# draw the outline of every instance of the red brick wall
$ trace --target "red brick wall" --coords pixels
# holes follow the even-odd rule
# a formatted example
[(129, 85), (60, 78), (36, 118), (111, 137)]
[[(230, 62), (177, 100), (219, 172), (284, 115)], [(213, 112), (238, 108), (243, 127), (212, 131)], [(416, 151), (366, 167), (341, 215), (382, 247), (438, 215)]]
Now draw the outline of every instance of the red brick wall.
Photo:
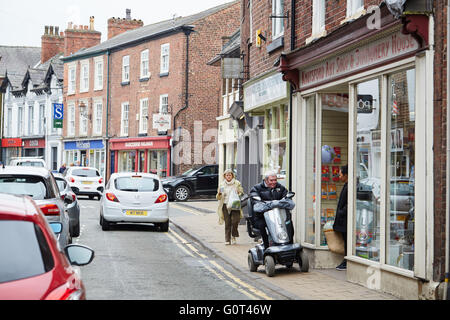
[(435, 46), (434, 71), (434, 171), (434, 249), (433, 276), (435, 281), (443, 281), (445, 273), (445, 238), (446, 232), (445, 228), (446, 222), (446, 147), (447, 142), (446, 139), (447, 121), (446, 117), (447, 107), (447, 90), (446, 86), (447, 80), (446, 76), (447, 72), (447, 62), (446, 58), (447, 44), (446, 19), (447, 13), (445, 1), (433, 1), (434, 5), (435, 24), (435, 32), (434, 36)]
[(101, 39), (101, 33), (97, 31), (93, 30), (89, 30), (87, 26), (86, 26), (81, 29), (81, 25), (79, 29), (65, 29), (64, 56), (68, 56), (77, 52), (82, 48), (88, 48), (96, 45), (100, 43)]
[(59, 34), (57, 27), (51, 27), (52, 33), (48, 29), (48, 25), (45, 28), (45, 34), (41, 38), (41, 62), (44, 63), (57, 54), (64, 52), (64, 33)]
[(108, 32), (107, 39), (109, 39), (117, 35), (130, 30), (134, 30), (135, 29), (143, 26), (144, 24), (142, 20), (138, 20), (134, 19), (132, 20), (128, 20), (124, 18), (111, 18), (109, 19), (108, 20)]
[[(136, 114), (140, 114), (140, 99), (149, 98), (148, 136), (157, 136), (157, 131), (152, 129), (152, 115), (159, 112), (160, 99), (160, 95), (164, 94), (168, 94), (169, 104), (169, 112), (173, 114), (181, 108), (184, 103), (181, 90), (184, 77), (184, 69), (183, 64), (184, 60), (185, 36), (181, 32), (173, 35), (146, 42), (136, 46), (128, 48), (112, 53), (111, 58), (111, 98), (110, 137), (120, 137), (121, 106), (123, 102), (129, 102), (129, 137), (137, 137), (139, 133), (139, 121), (136, 120)], [(169, 42), (170, 48), (169, 75), (160, 77), (160, 67), (161, 45)], [(140, 69), (141, 51), (149, 49), (149, 69), (151, 73), (150, 79), (146, 81), (140, 81)], [(127, 55), (130, 55), (130, 83), (126, 85), (122, 85), (122, 58)], [(167, 134), (171, 134), (171, 129)]]
[[(192, 153), (191, 160), (193, 164), (198, 164), (205, 163), (205, 159), (202, 157), (206, 147), (210, 146), (212, 142), (217, 145), (217, 141), (200, 141), (194, 139), (194, 121), (202, 121), (201, 134), (204, 140), (204, 135), (207, 130), (212, 129), (217, 130), (217, 124), (216, 117), (220, 116), (221, 104), (221, 92), (222, 84), (221, 71), (220, 67), (207, 65), (207, 62), (217, 53), (221, 51), (223, 42), (222, 37), (231, 35), (240, 27), (240, 2), (238, 1), (232, 5), (216, 13), (195, 22), (195, 32), (190, 35), (189, 60), (189, 107), (180, 114), (177, 120), (178, 125), (191, 132), (191, 139)], [(216, 158), (215, 152), (208, 152), (208, 156)], [(198, 146), (202, 145), (204, 147), (194, 149), (194, 142)], [(190, 167), (190, 165), (180, 167), (180, 171)], [(183, 95), (185, 91), (185, 87), (183, 85)], [(200, 138), (200, 133), (198, 129), (198, 138)]]

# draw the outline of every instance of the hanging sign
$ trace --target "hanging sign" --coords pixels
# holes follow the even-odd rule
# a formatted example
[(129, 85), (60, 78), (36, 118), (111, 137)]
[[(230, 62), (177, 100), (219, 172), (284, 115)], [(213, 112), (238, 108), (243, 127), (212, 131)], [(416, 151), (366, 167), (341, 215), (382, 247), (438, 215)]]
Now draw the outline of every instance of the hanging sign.
[(53, 127), (56, 128), (63, 128), (63, 104), (54, 103), (53, 106), (53, 116), (54, 114), (53, 121)]

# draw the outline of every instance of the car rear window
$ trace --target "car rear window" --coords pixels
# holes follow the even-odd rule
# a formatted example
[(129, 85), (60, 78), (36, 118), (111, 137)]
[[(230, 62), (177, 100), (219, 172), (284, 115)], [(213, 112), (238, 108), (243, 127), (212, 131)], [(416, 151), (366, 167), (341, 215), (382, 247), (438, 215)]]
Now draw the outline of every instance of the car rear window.
[(22, 162), (18, 162), (17, 165), (18, 166), (23, 166), (40, 167), (44, 167), (44, 164), (41, 162), (37, 162), (26, 161)]
[(409, 183), (408, 181), (399, 181), (395, 182), (395, 183), (391, 181), (391, 185), (390, 192), (391, 190), (391, 195), (399, 195), (410, 196), (414, 196), (414, 185)]
[(157, 191), (159, 188), (159, 181), (152, 178), (148, 178), (140, 176), (135, 176), (133, 177), (120, 177), (115, 179), (115, 187), (117, 190), (135, 192), (148, 192)]
[(8, 282), (27, 278), (43, 274), (54, 268), (54, 260), (49, 246), (41, 229), (32, 222), (24, 221), (0, 220), (0, 256), (0, 283)]
[(42, 200), (46, 199), (53, 198), (53, 196), (47, 188), (47, 186), (43, 177), (35, 176), (12, 176), (0, 176), (0, 193), (5, 193), (19, 195), (27, 195), (31, 197), (35, 200)]
[(74, 176), (83, 177), (95, 177), (100, 176), (99, 172), (97, 170), (89, 169), (74, 169), (71, 174)]

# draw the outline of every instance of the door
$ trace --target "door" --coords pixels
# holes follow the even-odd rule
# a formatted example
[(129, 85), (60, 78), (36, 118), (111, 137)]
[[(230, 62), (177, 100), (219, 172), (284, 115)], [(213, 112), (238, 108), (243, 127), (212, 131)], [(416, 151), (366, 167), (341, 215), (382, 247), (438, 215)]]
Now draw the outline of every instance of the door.
[(218, 183), (218, 166), (205, 166), (198, 172), (202, 172), (202, 174), (197, 174), (197, 192), (202, 191), (200, 192), (211, 194), (209, 193), (214, 193), (217, 191)]

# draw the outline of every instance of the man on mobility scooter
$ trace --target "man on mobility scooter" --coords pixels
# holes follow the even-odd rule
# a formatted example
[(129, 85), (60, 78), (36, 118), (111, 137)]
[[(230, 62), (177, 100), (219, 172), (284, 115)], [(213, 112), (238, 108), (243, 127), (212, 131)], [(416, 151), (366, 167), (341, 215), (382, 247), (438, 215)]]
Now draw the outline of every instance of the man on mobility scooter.
[[(283, 186), (277, 182), (277, 173), (271, 171), (266, 174), (263, 182), (254, 186), (250, 192), (248, 202), (248, 208), (249, 216), (247, 219), (247, 227), (250, 237), (254, 238), (260, 236), (262, 237), (263, 243), (249, 250), (248, 261), (250, 271), (256, 271), (259, 265), (264, 265), (267, 276), (274, 276), (275, 264), (282, 264), (290, 268), (294, 262), (298, 262), (302, 271), (307, 272), (309, 269), (308, 257), (300, 245), (293, 243), (294, 231), (291, 219), (291, 214), (290, 210), (294, 208), (295, 204), (291, 199), (295, 194), (290, 192)], [(270, 231), (268, 235), (266, 228)]]

